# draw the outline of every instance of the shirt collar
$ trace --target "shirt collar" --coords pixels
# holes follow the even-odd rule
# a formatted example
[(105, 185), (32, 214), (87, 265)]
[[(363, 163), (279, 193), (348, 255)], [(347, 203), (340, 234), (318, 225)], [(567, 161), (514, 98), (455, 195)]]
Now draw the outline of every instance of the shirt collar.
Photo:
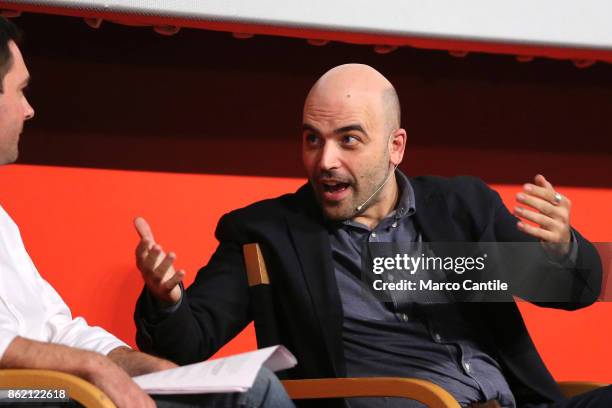
[(414, 190), (407, 176), (397, 168), (395, 173), (399, 191), (400, 191), (400, 195), (396, 209), (388, 215), (393, 216), (397, 219), (401, 218), (407, 215), (409, 216), (415, 213), (416, 209), (415, 204), (415, 195)]

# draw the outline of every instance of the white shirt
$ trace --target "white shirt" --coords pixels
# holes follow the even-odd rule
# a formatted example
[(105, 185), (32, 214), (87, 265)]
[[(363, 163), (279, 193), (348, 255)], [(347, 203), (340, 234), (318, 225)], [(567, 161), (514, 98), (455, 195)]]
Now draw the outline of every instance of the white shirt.
[(117, 347), (127, 345), (100, 327), (90, 327), (82, 317), (72, 318), (70, 310), (53, 287), (40, 276), (24, 246), (17, 226), (0, 205), (0, 358), (16, 336), (94, 351), (105, 355)]

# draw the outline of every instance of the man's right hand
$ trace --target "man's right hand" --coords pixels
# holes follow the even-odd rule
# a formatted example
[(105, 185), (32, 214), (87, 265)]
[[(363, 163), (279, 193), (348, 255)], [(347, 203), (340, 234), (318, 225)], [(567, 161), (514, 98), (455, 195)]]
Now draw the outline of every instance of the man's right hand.
[(175, 271), (173, 264), (176, 258), (175, 254), (171, 252), (166, 255), (161, 246), (155, 242), (151, 228), (144, 218), (138, 216), (134, 221), (135, 227), (140, 237), (140, 241), (136, 249), (136, 264), (141, 273), (149, 292), (165, 306), (171, 306), (177, 304), (181, 297), (181, 290), (179, 284), (186, 273), (183, 270)]
[(0, 359), (0, 368), (35, 369), (41, 369), (61, 371), (83, 378), (95, 385), (107, 395), (118, 408), (155, 408), (155, 403), (130, 377), (127, 372), (108, 357), (95, 352), (56, 344), (46, 343), (17, 336), (9, 345)]

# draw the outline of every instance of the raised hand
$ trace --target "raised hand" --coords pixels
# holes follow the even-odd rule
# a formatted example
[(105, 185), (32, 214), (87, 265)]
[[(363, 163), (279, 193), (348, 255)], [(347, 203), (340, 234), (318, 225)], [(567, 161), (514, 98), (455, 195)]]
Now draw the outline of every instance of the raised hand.
[(165, 253), (160, 245), (156, 243), (151, 228), (144, 218), (138, 216), (134, 221), (134, 225), (140, 237), (140, 241), (136, 248), (136, 264), (142, 275), (144, 282), (151, 294), (165, 306), (174, 305), (180, 300), (181, 292), (179, 285), (185, 274), (183, 270), (175, 271), (174, 267), (174, 263), (176, 256), (173, 252)]
[(517, 194), (516, 198), (520, 205), (515, 208), (515, 213), (518, 217), (534, 222), (536, 226), (520, 221), (516, 224), (518, 229), (541, 240), (546, 249), (563, 256), (569, 252), (571, 238), (570, 215), (571, 203), (569, 199), (556, 192), (551, 183), (542, 175), (538, 174), (534, 179), (534, 184), (528, 183), (524, 185), (524, 190)]

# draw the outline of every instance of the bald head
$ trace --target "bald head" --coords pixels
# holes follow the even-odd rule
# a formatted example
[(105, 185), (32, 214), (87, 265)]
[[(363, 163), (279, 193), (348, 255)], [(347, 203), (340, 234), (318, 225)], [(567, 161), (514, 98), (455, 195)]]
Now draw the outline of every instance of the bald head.
[(305, 108), (310, 104), (322, 102), (337, 103), (344, 99), (359, 98), (366, 103), (372, 104), (385, 124), (389, 132), (400, 127), (401, 113), (399, 99), (396, 91), (392, 84), (379, 72), (368, 65), (352, 63), (335, 67), (326, 72), (312, 87), (306, 99)]
[(400, 128), (400, 109), (397, 95), (393, 86), (384, 76), (370, 66), (358, 64), (345, 64), (329, 70), (314, 84), (305, 101), (303, 114), (302, 157), (311, 185), (325, 215), (334, 220), (364, 217), (360, 222), (367, 222), (387, 213), (394, 204), (397, 191), (393, 169), (401, 162), (406, 142), (406, 131)]

